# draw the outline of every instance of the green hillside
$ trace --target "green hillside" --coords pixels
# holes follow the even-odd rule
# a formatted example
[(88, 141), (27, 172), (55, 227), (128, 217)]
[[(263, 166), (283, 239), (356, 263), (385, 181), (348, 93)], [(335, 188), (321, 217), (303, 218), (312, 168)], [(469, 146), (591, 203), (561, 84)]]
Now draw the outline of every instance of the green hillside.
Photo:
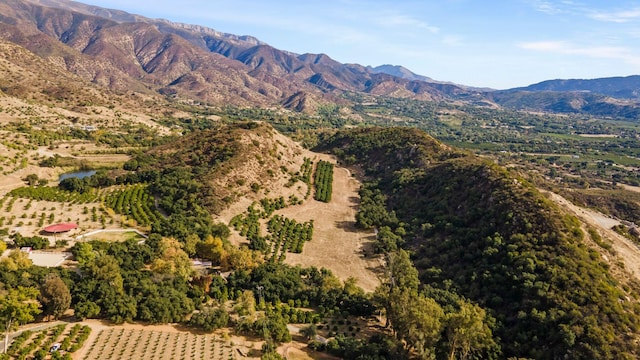
[[(415, 129), (388, 128), (384, 129), (363, 129), (341, 132), (327, 141), (325, 146), (344, 159), (364, 168), (370, 181), (362, 192), (362, 205), (358, 217), (359, 225), (380, 228), (378, 249), (393, 250), (397, 244), (413, 251), (412, 259), (428, 292), (436, 293), (438, 289), (458, 294), (482, 306), (497, 320), (494, 337), (501, 347), (504, 357), (520, 357), (540, 359), (569, 358), (575, 359), (588, 358), (609, 359), (636, 358), (639, 352), (632, 333), (637, 332), (639, 323), (637, 295), (624, 291), (610, 273), (597, 252), (585, 246), (579, 220), (563, 213), (529, 184), (493, 163), (445, 147), (427, 135)], [(388, 229), (396, 236), (383, 235), (382, 229)]]

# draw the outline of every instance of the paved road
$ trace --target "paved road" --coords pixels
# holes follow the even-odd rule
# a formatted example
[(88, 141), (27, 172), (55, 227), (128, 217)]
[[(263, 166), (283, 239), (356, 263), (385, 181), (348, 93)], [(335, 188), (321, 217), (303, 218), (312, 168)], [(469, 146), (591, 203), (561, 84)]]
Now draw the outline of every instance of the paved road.
[[(22, 327), (18, 330), (9, 334), (9, 344), (11, 344), (12, 340), (23, 332), (27, 330), (36, 331), (42, 330), (67, 322), (59, 321), (50, 322), (43, 324), (39, 324), (31, 326), (27, 325), (27, 326)], [(3, 332), (0, 341), (0, 352), (4, 350), (4, 341), (5, 337)]]

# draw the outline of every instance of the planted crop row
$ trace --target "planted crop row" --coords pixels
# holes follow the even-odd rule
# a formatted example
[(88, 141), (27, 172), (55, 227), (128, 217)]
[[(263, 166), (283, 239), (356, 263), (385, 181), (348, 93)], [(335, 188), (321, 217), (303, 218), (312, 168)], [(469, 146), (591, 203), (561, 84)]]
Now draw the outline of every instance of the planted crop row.
[(105, 204), (107, 207), (111, 208), (118, 214), (127, 216), (135, 220), (139, 225), (148, 226), (160, 218), (161, 214), (155, 209), (152, 196), (146, 191), (147, 186), (143, 184), (136, 184), (123, 189), (115, 190), (106, 197)]
[(313, 168), (313, 163), (310, 158), (305, 157), (303, 163), (301, 167), (300, 172), (303, 182), (310, 184), (311, 182), (311, 176)]
[(260, 200), (260, 204), (264, 211), (259, 215), (264, 219), (268, 218), (272, 215), (275, 210), (278, 210), (286, 207), (287, 205), (286, 201), (285, 201), (284, 197), (280, 196), (279, 198), (273, 199), (268, 198), (264, 198)]
[(9, 193), (11, 196), (36, 200), (43, 201), (78, 203), (88, 203), (97, 201), (99, 194), (94, 188), (83, 193), (68, 191), (60, 189), (57, 187), (42, 186), (34, 187), (28, 186), (14, 189)]
[[(29, 358), (38, 359), (44, 359), (49, 353), (49, 349), (54, 343), (59, 341), (60, 336), (64, 333), (67, 328), (68, 324), (61, 324), (47, 329), (33, 332), (29, 330), (23, 332), (14, 339), (7, 350), (7, 355), (6, 359), (25, 359)], [(71, 329), (67, 335), (63, 337), (59, 351), (68, 352), (62, 356), (59, 352), (54, 354), (53, 358), (70, 358), (70, 353), (80, 349), (88, 337), (91, 331), (91, 327), (76, 324)]]
[(306, 324), (317, 323), (322, 320), (322, 316), (314, 311), (300, 309), (285, 303), (273, 304), (270, 303), (266, 305), (265, 313), (268, 316), (272, 314), (277, 314), (281, 316), (286, 323), (297, 324)]
[(307, 184), (307, 191), (305, 195), (305, 200), (309, 197), (311, 190), (311, 177), (313, 169), (313, 163), (310, 158), (305, 157), (303, 163), (301, 167), (300, 172), (302, 179), (303, 182)]
[(237, 358), (232, 342), (222, 340), (216, 335), (197, 335), (190, 333), (166, 332), (143, 330), (107, 329), (109, 330), (101, 330), (84, 355), (84, 359), (90, 360), (95, 359), (127, 359), (213, 359), (232, 360)]
[(331, 162), (321, 161), (318, 162), (314, 179), (315, 193), (314, 198), (319, 201), (325, 202), (329, 202), (331, 200), (332, 192), (333, 172), (334, 166)]
[(270, 234), (266, 239), (269, 244), (270, 254), (271, 252), (270, 260), (284, 261), (285, 252), (301, 253), (305, 242), (310, 241), (313, 235), (313, 221), (303, 223), (299, 223), (292, 219), (286, 218), (282, 216), (276, 215), (269, 220), (267, 227)]
[(231, 219), (230, 224), (235, 230), (239, 232), (241, 236), (246, 237), (250, 242), (250, 244), (253, 249), (260, 250), (258, 247), (255, 247), (255, 243), (261, 239), (260, 230), (260, 226), (259, 221), (261, 213), (257, 210), (252, 205), (248, 208), (246, 213), (237, 215)]

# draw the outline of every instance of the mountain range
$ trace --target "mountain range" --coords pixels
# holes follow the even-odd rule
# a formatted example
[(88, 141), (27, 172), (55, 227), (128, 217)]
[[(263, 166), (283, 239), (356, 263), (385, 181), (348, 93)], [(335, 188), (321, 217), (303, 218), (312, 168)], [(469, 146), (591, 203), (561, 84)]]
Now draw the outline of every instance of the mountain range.
[(229, 104), (243, 106), (282, 106), (300, 111), (313, 112), (319, 104), (344, 102), (343, 92), (360, 92), (378, 96), (404, 97), (430, 101), (454, 101), (477, 105), (500, 106), (522, 110), (579, 113), (637, 119), (640, 106), (640, 76), (591, 80), (553, 80), (523, 88), (498, 91), (438, 81), (416, 74), (401, 66), (385, 65), (375, 67), (337, 62), (325, 54), (297, 54), (275, 48), (251, 36), (241, 36), (224, 33), (202, 26), (177, 23), (166, 20), (154, 19), (66, 0), (1, 0), (0, 5), (0, 39), (14, 43), (34, 53), (54, 68), (111, 90), (123, 92), (130, 91), (191, 99), (215, 105)]

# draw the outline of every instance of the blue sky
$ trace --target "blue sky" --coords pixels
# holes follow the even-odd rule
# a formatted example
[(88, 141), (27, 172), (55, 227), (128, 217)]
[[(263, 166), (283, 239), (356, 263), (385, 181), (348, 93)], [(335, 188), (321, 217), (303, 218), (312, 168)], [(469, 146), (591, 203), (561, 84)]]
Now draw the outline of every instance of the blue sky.
[(566, 78), (592, 78), (640, 74), (640, 1), (498, 0), (329, 0), (322, 1), (278, 0), (164, 0), (142, 1), (120, 0), (88, 0), (80, 2), (137, 13), (144, 16), (207, 26), (220, 31), (241, 35), (252, 35), (277, 48), (298, 53), (324, 53), (341, 62), (375, 66), (385, 64), (403, 65), (416, 73), (439, 80), (500, 89), (527, 85), (549, 79)]

